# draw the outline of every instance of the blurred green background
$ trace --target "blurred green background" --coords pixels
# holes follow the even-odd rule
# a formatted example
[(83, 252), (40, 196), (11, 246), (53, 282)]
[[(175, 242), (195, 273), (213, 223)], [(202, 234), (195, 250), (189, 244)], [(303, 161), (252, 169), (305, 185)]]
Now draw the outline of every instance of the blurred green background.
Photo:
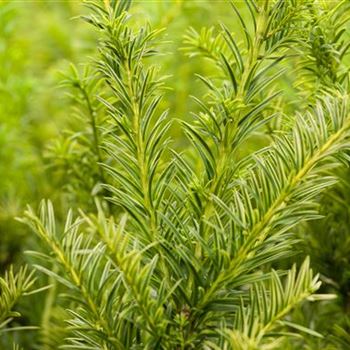
[[(30, 257), (24, 251), (37, 248), (39, 243), (27, 227), (15, 220), (23, 215), (26, 205), (37, 207), (41, 199), (48, 198), (53, 200), (59, 214), (65, 217), (68, 207), (79, 207), (83, 202), (65, 195), (67, 184), (70, 180), (63, 163), (69, 151), (63, 141), (66, 129), (80, 132), (81, 126), (74, 116), (72, 99), (68, 96), (69, 89), (61, 86), (65, 74), (69, 75), (71, 62), (81, 71), (84, 64), (90, 63), (97, 54), (97, 33), (78, 17), (88, 11), (82, 1), (69, 0), (61, 1), (50, 0), (36, 1), (0, 1), (0, 269), (2, 274), (11, 265), (19, 266), (30, 261)], [(183, 36), (190, 26), (199, 29), (205, 25), (217, 24), (218, 19), (230, 21), (227, 12), (229, 5), (221, 1), (198, 1), (136, 1), (132, 9), (135, 23), (148, 21), (155, 27), (166, 27), (161, 48), (163, 54), (158, 58), (163, 71), (173, 77), (168, 79), (169, 92), (163, 106), (171, 109), (173, 118), (191, 119), (190, 111), (195, 111), (197, 107), (188, 95), (202, 95), (204, 88), (195, 77), (195, 73), (205, 74), (216, 71), (213, 64), (203, 65), (200, 59), (190, 60), (180, 49), (183, 45)], [(10, 349), (13, 341), (28, 349), (56, 349), (64, 330), (58, 328), (48, 330), (51, 334), (35, 331), (8, 332), (0, 335), (0, 349)], [(50, 302), (49, 297), (41, 294), (23, 300), (17, 308), (23, 315), (9, 326), (37, 326), (46, 322), (51, 326), (43, 309)], [(186, 142), (179, 127), (175, 126), (172, 132), (178, 143)], [(40, 276), (42, 285), (51, 282)], [(63, 310), (58, 308), (55, 312), (59, 315)]]
[[(36, 206), (41, 198), (51, 198), (60, 202), (60, 178), (65, 175), (49, 171), (50, 161), (47, 157), (51, 146), (60, 136), (65, 129), (80, 127), (74, 124), (70, 99), (66, 95), (67, 89), (59, 87), (63, 79), (62, 74), (69, 72), (69, 64), (73, 63), (78, 66), (89, 62), (96, 54), (97, 34), (85, 23), (77, 17), (87, 11), (81, 1), (48, 1), (0, 1), (0, 201), (0, 266), (2, 270), (15, 260), (25, 243), (28, 233), (24, 227), (16, 222), (15, 217), (20, 216), (27, 204)], [(221, 1), (191, 1), (182, 1), (136, 1), (132, 10), (134, 14), (134, 21), (148, 21), (155, 27), (167, 28), (161, 46), (162, 54), (158, 59), (164, 73), (172, 75), (166, 82), (170, 89), (165, 104), (170, 108), (173, 117), (181, 119), (189, 119), (191, 111), (195, 111), (197, 107), (189, 96), (203, 94), (204, 88), (195, 77), (195, 73), (209, 74), (216, 68), (209, 62), (205, 64), (198, 58), (191, 60), (180, 50), (186, 30), (191, 26), (198, 30), (203, 26), (217, 25), (219, 20), (229, 22), (230, 13), (228, 3)], [(174, 138), (182, 139), (180, 127), (173, 127)], [(65, 210), (69, 204), (65, 202), (62, 205)]]

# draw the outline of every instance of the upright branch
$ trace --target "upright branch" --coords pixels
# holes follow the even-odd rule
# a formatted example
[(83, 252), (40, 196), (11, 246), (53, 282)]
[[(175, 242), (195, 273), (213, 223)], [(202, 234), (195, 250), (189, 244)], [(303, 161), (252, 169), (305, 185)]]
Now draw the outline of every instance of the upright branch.
[(167, 119), (167, 111), (159, 113), (159, 105), (162, 98), (163, 78), (157, 78), (157, 68), (153, 66), (147, 66), (146, 59), (158, 53), (151, 46), (159, 34), (160, 30), (151, 30), (148, 24), (137, 31), (128, 26), (128, 16), (124, 11), (129, 5), (105, 6), (90, 3), (95, 14), (86, 19), (102, 32), (102, 39), (100, 43), (100, 58), (97, 63), (99, 69), (110, 91), (108, 96), (100, 98), (107, 108), (115, 129), (110, 136), (110, 140), (105, 143), (105, 149), (116, 162), (112, 165), (104, 166), (115, 180), (115, 186), (107, 186), (113, 194), (111, 199), (114, 203), (124, 208), (133, 218), (132, 223), (150, 240), (158, 235), (159, 218), (157, 213), (162, 203), (167, 180), (170, 175), (169, 167), (162, 158), (168, 143), (166, 135), (170, 125)]
[[(209, 89), (209, 105), (196, 98), (202, 110), (195, 118), (194, 124), (184, 123), (184, 129), (202, 161), (204, 170), (204, 177), (197, 176), (194, 170), (189, 186), (194, 182), (198, 184), (197, 188), (188, 191), (191, 195), (187, 199), (196, 214), (194, 219), (200, 222), (200, 234), (205, 240), (209, 239), (210, 227), (204, 223), (210, 220), (215, 213), (211, 196), (225, 197), (240, 167), (239, 161), (241, 146), (255, 131), (261, 129), (272, 117), (273, 103), (280, 92), (274, 90), (273, 85), (285, 72), (285, 60), (293, 54), (293, 48), (300, 36), (304, 34), (300, 28), (304, 20), (302, 13), (306, 3), (299, 1), (287, 1), (281, 0), (275, 2), (265, 1), (260, 4), (254, 1), (246, 1), (250, 21), (253, 25), (251, 29), (234, 2), (230, 2), (233, 11), (242, 29), (244, 42), (239, 42), (225, 25), (221, 25), (222, 30), (218, 35), (213, 37), (213, 30), (204, 30), (199, 34), (192, 30), (185, 38), (186, 50), (190, 56), (203, 54), (203, 47), (207, 48), (204, 55), (214, 61), (221, 72), (223, 83), (219, 86), (205, 77), (199, 77)], [(202, 200), (195, 200), (198, 195)]]

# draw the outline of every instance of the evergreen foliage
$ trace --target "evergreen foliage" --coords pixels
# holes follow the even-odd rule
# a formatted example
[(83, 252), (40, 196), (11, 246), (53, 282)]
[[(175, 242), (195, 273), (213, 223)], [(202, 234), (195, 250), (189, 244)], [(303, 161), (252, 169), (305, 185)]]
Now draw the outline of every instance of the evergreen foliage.
[[(74, 65), (62, 84), (69, 88), (80, 128), (62, 134), (61, 139), (47, 149), (51, 167), (62, 174), (63, 197), (72, 207), (63, 223), (50, 200), (42, 200), (38, 212), (29, 206), (20, 221), (28, 225), (40, 241), (39, 247), (28, 252), (38, 274), (45, 273), (49, 282), (37, 343), (38, 349), (195, 349), (253, 350), (314, 348), (347, 349), (349, 318), (345, 315), (333, 329), (320, 324), (326, 313), (318, 312), (318, 322), (300, 316), (300, 310), (314, 310), (324, 307), (344, 315), (349, 309), (348, 212), (343, 210), (337, 224), (321, 215), (335, 212), (334, 203), (348, 203), (347, 177), (342, 174), (344, 165), (348, 165), (350, 145), (350, 107), (348, 99), (348, 71), (344, 62), (349, 45), (345, 30), (350, 9), (345, 1), (332, 8), (313, 1), (292, 0), (229, 2), (232, 17), (241, 28), (235, 33), (228, 24), (186, 32), (182, 50), (187, 56), (213, 65), (213, 76), (197, 75), (207, 94), (193, 97), (197, 106), (190, 119), (177, 120), (167, 108), (167, 80), (174, 79), (165, 75), (157, 63), (163, 44), (163, 30), (133, 21), (131, 0), (87, 0), (88, 14), (81, 17), (99, 33), (98, 53), (81, 72)], [(16, 276), (11, 269), (0, 282), (0, 328), (6, 327), (17, 314), (11, 311), (18, 298), (33, 288), (33, 274), (22, 268)], [(180, 126), (187, 140), (176, 143), (171, 130)], [(299, 263), (296, 254), (303, 247), (305, 253)], [(330, 341), (322, 333), (333, 336)]]

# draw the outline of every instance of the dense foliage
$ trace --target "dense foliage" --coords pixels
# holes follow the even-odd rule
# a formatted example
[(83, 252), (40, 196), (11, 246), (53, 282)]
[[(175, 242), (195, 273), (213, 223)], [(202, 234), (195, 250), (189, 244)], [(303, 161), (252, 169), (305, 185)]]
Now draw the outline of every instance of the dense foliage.
[[(74, 2), (20, 5), (9, 2), (0, 3), (1, 34), (0, 43), (0, 121), (1, 165), (0, 193), (1, 267), (4, 275), (0, 280), (0, 344), (3, 349), (195, 349), (347, 349), (350, 345), (350, 287), (349, 182), (350, 118), (348, 52), (350, 41), (347, 32), (350, 6), (346, 1), (324, 2), (309, 0), (251, 0), (214, 3), (209, 1), (134, 2), (126, 0), (89, 0), (81, 4)], [(23, 37), (19, 30), (24, 12), (46, 19)], [(47, 44), (36, 50), (37, 36), (45, 39)], [(33, 51), (35, 59), (25, 58), (26, 50)], [(67, 18), (77, 15), (74, 24)], [(59, 79), (61, 89), (53, 88)], [(62, 68), (58, 79), (53, 74)]]

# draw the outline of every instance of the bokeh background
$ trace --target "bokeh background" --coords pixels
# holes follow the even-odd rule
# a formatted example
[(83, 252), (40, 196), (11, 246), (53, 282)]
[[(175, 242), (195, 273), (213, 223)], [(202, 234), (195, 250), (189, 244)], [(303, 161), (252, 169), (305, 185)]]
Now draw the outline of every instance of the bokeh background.
[[(64, 174), (51, 171), (52, 165), (50, 154), (53, 145), (67, 129), (79, 129), (79, 125), (73, 120), (72, 104), (68, 94), (69, 90), (61, 85), (65, 74), (70, 74), (70, 63), (75, 64), (78, 68), (92, 61), (96, 53), (97, 39), (95, 31), (78, 17), (87, 11), (82, 1), (69, 0), (61, 1), (0, 1), (0, 190), (0, 266), (2, 271), (17, 258), (28, 237), (28, 229), (14, 219), (21, 215), (27, 204), (36, 206), (42, 197), (60, 201), (61, 190), (60, 183)], [(217, 25), (219, 20), (225, 23), (230, 23), (229, 5), (224, 1), (184, 1), (135, 1), (132, 11), (134, 15), (133, 21), (150, 22), (154, 28), (167, 28), (161, 46), (162, 53), (157, 59), (163, 71), (170, 75), (167, 84), (169, 90), (164, 107), (170, 108), (173, 117), (181, 119), (191, 119), (191, 113), (198, 108), (189, 95), (201, 96), (206, 91), (194, 74), (209, 75), (215, 71), (215, 66), (208, 61), (205, 65), (200, 58), (189, 59), (182, 49), (185, 35), (190, 26), (200, 31), (201, 27)], [(185, 142), (180, 128), (174, 127), (172, 132), (179, 143)], [(67, 202), (60, 203), (65, 211)]]

